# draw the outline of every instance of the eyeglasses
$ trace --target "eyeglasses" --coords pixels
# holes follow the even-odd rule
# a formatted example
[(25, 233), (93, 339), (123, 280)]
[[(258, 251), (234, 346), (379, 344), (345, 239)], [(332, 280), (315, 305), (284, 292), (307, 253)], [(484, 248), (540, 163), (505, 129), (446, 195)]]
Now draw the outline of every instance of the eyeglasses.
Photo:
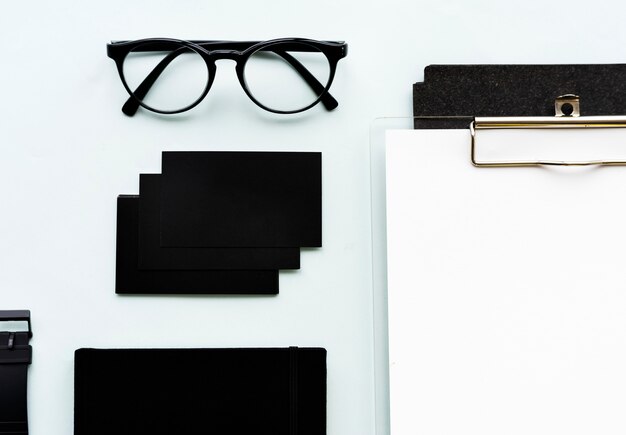
[(237, 77), (246, 94), (258, 106), (273, 113), (290, 114), (305, 111), (321, 102), (328, 111), (335, 109), (339, 104), (328, 91), (334, 78), (338, 61), (347, 55), (347, 44), (343, 42), (321, 41), (297, 38), (286, 38), (260, 42), (256, 41), (239, 42), (233, 41), (188, 41), (172, 39), (153, 38), (134, 41), (114, 41), (107, 45), (107, 56), (115, 61), (122, 82), (130, 97), (122, 107), (122, 111), (129, 116), (133, 116), (140, 106), (157, 113), (172, 114), (187, 111), (201, 102), (207, 94), (215, 78), (217, 59), (235, 60)]

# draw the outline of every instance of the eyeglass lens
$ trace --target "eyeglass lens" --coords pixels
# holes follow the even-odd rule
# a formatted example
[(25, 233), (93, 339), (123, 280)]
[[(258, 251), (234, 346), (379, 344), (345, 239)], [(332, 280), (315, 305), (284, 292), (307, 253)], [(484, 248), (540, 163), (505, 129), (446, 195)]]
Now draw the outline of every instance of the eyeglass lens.
[[(276, 44), (255, 52), (249, 57), (244, 70), (244, 78), (250, 94), (261, 104), (274, 110), (283, 111), (293, 111), (307, 107), (315, 102), (323, 92), (329, 81), (331, 68), (327, 57), (315, 47), (303, 44), (289, 43), (291, 44)], [(304, 79), (304, 74), (311, 74), (315, 79), (317, 86)]]
[[(126, 57), (123, 64), (123, 74), (129, 88), (142, 103), (149, 107), (160, 111), (169, 112), (177, 111), (184, 109), (198, 101), (202, 96), (209, 81), (209, 71), (205, 62), (201, 55), (193, 49), (176, 44), (162, 43), (155, 44), (149, 43), (136, 47)], [(145, 92), (138, 91), (145, 81), (153, 84), (149, 86), (143, 85)]]

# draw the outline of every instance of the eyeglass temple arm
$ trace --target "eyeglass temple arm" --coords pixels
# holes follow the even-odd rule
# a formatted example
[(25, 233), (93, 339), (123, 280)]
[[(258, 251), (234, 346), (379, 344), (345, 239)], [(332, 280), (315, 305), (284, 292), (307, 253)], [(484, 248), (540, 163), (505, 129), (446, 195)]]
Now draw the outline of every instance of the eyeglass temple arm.
[(137, 111), (140, 105), (138, 100), (142, 100), (147, 94), (158, 78), (171, 62), (186, 49), (184, 48), (180, 48), (171, 52), (161, 60), (135, 90), (133, 93), (137, 99), (133, 98), (132, 96), (128, 98), (122, 108), (122, 112), (128, 116), (133, 116)]
[[(133, 93), (137, 99), (129, 97), (122, 108), (122, 112), (128, 116), (133, 116), (137, 111), (140, 105), (138, 100), (142, 100), (168, 65), (177, 57), (185, 51), (185, 48), (180, 48), (171, 52), (161, 60), (136, 89)], [(306, 67), (294, 57), (283, 51), (268, 50), (274, 52), (288, 62), (302, 77), (312, 90), (318, 94), (324, 92), (325, 88), (310, 72)], [(322, 97), (321, 101), (325, 108), (330, 111), (338, 107), (338, 101), (327, 91)]]

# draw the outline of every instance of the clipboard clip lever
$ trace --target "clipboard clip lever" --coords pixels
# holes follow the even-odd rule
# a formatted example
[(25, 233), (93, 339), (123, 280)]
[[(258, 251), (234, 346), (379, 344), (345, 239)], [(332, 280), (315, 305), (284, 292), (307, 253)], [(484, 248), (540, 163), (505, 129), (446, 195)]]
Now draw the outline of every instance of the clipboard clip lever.
[(477, 167), (518, 167), (541, 166), (626, 166), (626, 160), (604, 160), (570, 161), (536, 160), (530, 161), (481, 161), (476, 158), (477, 138), (478, 130), (511, 129), (566, 129), (589, 128), (626, 128), (626, 116), (581, 116), (580, 105), (580, 96), (568, 94), (557, 97), (555, 101), (555, 116), (523, 117), (475, 117), (470, 125), (471, 141), (471, 163)]

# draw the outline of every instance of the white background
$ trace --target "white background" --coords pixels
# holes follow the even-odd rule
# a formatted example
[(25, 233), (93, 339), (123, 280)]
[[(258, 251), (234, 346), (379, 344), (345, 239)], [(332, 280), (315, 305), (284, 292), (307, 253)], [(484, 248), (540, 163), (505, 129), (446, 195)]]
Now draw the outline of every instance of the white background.
[[(423, 67), (431, 63), (561, 63), (624, 62), (626, 57), (622, 2), (470, 1), (231, 1), (57, 1), (3, 2), (0, 14), (0, 149), (0, 307), (32, 309), (34, 321), (34, 363), (31, 369), (29, 394), (32, 434), (71, 434), (73, 406), (73, 351), (80, 347), (255, 346), (320, 345), (329, 350), (329, 435), (373, 435), (373, 364), (368, 145), (370, 121), (378, 116), (411, 114), (411, 83), (422, 78)], [(304, 150), (324, 152), (324, 248), (303, 253), (301, 271), (281, 274), (281, 293), (277, 298), (213, 297), (119, 297), (114, 294), (115, 200), (118, 193), (137, 193), (140, 172), (159, 172), (161, 150), (232, 150)], [(341, 61), (332, 91), (341, 106), (330, 114), (319, 107), (297, 117), (266, 114), (247, 99), (240, 88), (230, 62), (220, 62), (217, 78), (206, 101), (185, 116), (159, 117), (143, 111), (131, 119), (119, 111), (126, 97), (113, 62), (106, 57), (105, 43), (112, 39), (134, 39), (159, 36), (207, 39), (266, 39), (289, 36), (346, 40), (350, 45), (349, 56)]]

